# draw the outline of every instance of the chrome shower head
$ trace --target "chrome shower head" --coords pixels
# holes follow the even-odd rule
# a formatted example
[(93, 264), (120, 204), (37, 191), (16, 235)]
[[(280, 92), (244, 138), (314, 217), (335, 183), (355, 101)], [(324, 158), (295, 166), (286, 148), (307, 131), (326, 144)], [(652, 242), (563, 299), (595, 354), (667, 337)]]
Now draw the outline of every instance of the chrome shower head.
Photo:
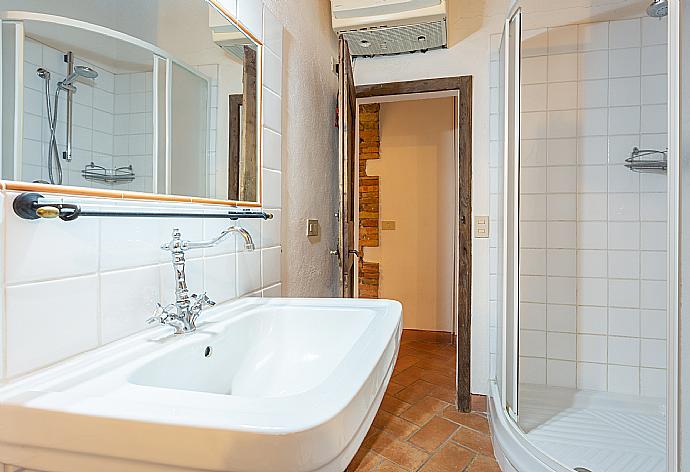
[(60, 84), (61, 86), (66, 87), (72, 85), (75, 80), (80, 77), (87, 79), (94, 79), (98, 77), (98, 72), (91, 68), (86, 66), (75, 66), (73, 72), (63, 80)]
[(42, 79), (46, 80), (50, 80), (50, 76), (51, 76), (49, 71), (43, 68), (38, 68), (37, 71), (37, 75)]
[(660, 18), (667, 16), (668, 12), (668, 0), (654, 0), (649, 6), (646, 11), (649, 17)]

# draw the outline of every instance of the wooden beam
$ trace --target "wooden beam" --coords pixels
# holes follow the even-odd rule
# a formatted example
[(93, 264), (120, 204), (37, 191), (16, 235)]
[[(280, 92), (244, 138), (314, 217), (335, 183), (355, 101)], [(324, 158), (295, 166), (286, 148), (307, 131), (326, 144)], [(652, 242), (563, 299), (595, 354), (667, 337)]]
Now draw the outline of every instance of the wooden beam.
[(471, 84), (471, 77), (462, 76), (460, 77), (451, 77), (411, 81), (361, 85), (356, 87), (357, 98), (363, 98), (393, 95), (433, 92), (460, 90), (463, 86), (465, 79), (470, 79)]

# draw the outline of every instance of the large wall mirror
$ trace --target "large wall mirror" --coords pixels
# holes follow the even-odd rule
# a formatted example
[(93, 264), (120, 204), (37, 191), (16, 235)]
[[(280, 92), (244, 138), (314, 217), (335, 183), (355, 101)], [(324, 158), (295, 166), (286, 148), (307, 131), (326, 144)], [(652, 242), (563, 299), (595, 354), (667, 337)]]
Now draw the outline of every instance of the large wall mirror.
[(198, 201), (260, 203), (261, 43), (210, 0), (0, 0), (1, 39), (1, 176), (7, 187), (25, 189), (33, 184), (53, 185), (50, 191), (80, 193), (75, 187), (89, 189), (83, 193), (120, 196), (140, 191), (151, 195), (138, 198), (173, 199), (177, 196)]

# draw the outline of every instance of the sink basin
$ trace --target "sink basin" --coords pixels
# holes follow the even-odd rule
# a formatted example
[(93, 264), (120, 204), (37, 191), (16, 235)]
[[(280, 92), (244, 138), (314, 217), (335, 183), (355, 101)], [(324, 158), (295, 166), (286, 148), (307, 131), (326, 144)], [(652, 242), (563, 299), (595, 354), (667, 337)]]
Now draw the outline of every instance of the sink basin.
[(388, 382), (397, 355), (401, 330), (401, 306), (397, 302), (382, 300), (306, 299), (244, 299), (206, 311), (196, 333), (173, 337), (170, 328), (158, 327), (106, 346), (0, 387), (0, 462), (43, 471), (234, 471), (238, 472), (287, 471), (343, 471), (359, 447), (375, 415)]

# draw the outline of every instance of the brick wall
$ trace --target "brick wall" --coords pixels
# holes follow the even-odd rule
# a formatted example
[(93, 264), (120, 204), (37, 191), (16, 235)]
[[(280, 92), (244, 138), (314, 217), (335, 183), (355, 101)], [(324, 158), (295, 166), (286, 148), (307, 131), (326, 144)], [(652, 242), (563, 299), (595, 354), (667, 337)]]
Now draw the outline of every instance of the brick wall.
[(379, 133), (379, 120), (380, 104), (374, 104), (360, 105), (359, 114), (359, 249), (361, 255), (359, 265), (359, 298), (378, 298), (379, 278), (379, 264), (364, 261), (364, 247), (379, 247), (379, 176), (367, 176), (367, 162), (371, 159), (379, 159), (380, 138)]

